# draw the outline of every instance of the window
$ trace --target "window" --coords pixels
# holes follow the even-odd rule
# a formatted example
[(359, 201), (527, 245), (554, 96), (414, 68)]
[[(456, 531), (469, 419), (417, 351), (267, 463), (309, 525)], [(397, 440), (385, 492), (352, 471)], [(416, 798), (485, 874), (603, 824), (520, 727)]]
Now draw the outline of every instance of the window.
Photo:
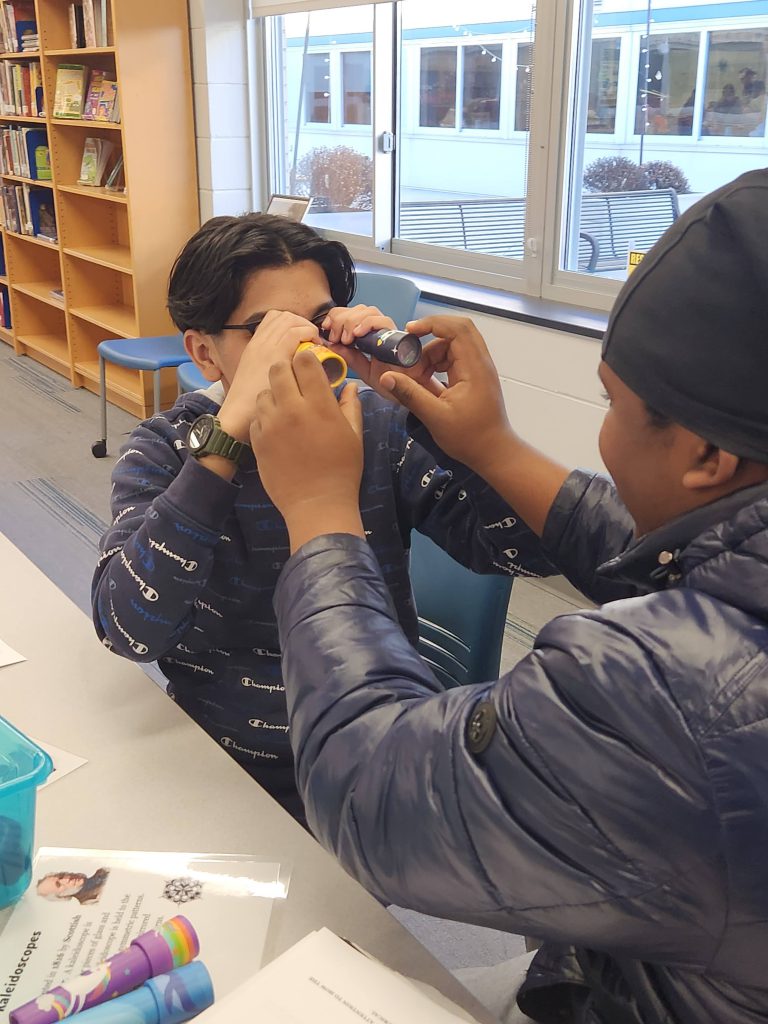
[(491, 129), (498, 130), (499, 124), (502, 49), (500, 45), (470, 46), (463, 48), (462, 89), (462, 127), (470, 129)]
[(765, 137), (766, 83), (768, 76), (768, 30), (762, 29), (756, 31), (714, 32), (710, 34), (706, 72), (706, 95), (702, 131), (703, 136), (752, 137)]
[(519, 132), (528, 132), (530, 125), (531, 77), (533, 62), (533, 45), (522, 43), (517, 46), (516, 84), (515, 93), (515, 112), (514, 131)]
[[(356, 256), (515, 291), (607, 309), (627, 274), (629, 250), (647, 250), (680, 213), (702, 196), (749, 169), (768, 165), (765, 83), (768, 79), (768, 5), (745, 0), (477, 0), (472, 6), (458, 0), (385, 0), (376, 4), (272, 15), (263, 19), (267, 64), (269, 192), (314, 196), (308, 222), (351, 243)], [(295, 9), (303, 0), (263, 0)]]
[(370, 237), (372, 226), (373, 163), (371, 47), (373, 40), (373, 7), (364, 6), (271, 17), (268, 58), (271, 163), (270, 192), (312, 196), (313, 202), (304, 222), (320, 228)]
[[(401, 23), (400, 52), (402, 56), (398, 96), (401, 129), (398, 147), (399, 184), (392, 251), (413, 257), (431, 258), (423, 246), (440, 246), (448, 259), (471, 266), (487, 266), (487, 257), (522, 259), (527, 185), (528, 128), (533, 60), (533, 24), (531, 3), (477, 0), (469, 17), (465, 4), (458, 21), (446, 20), (446, 5), (416, 0), (403, 0), (399, 5)], [(458, 4), (447, 8), (458, 18)]]
[[(632, 15), (620, 0), (603, 0), (588, 17), (586, 7), (574, 24), (576, 36), (572, 50), (570, 139), (562, 161), (568, 183), (561, 200), (560, 232), (555, 246), (559, 254), (549, 293), (562, 294), (569, 287), (560, 272), (587, 273), (596, 278), (621, 281), (627, 276), (629, 250), (647, 251), (674, 219), (697, 199), (748, 170), (768, 164), (765, 123), (768, 46), (768, 4), (763, 14), (737, 0), (684, 6), (677, 0), (645, 0)], [(601, 92), (607, 101), (600, 110)]]
[(369, 51), (341, 52), (343, 103), (343, 123), (349, 125), (371, 125), (371, 55)]
[(699, 53), (699, 35), (690, 33), (644, 37), (641, 42), (636, 103), (635, 133), (640, 134), (667, 135), (692, 135)]
[(586, 131), (591, 134), (613, 134), (615, 130), (621, 44), (619, 38), (613, 38), (593, 40), (591, 57)]
[(456, 122), (457, 60), (457, 47), (428, 47), (421, 50), (420, 57), (421, 61), (419, 99), (420, 108), (419, 123), (420, 127), (454, 127)]
[(326, 52), (306, 54), (304, 61), (304, 72), (306, 80), (304, 99), (304, 111), (306, 121), (310, 123), (331, 123), (331, 97), (330, 54)]

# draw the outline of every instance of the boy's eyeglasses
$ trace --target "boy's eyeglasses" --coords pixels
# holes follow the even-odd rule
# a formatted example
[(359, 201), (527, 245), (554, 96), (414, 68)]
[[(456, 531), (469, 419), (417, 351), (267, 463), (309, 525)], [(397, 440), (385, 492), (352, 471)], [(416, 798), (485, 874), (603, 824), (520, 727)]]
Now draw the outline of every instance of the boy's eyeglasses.
[[(222, 331), (229, 330), (238, 330), (247, 331), (252, 337), (263, 321), (263, 317), (244, 324), (225, 324), (221, 329)], [(322, 333), (322, 324), (329, 313), (327, 309), (309, 321)]]

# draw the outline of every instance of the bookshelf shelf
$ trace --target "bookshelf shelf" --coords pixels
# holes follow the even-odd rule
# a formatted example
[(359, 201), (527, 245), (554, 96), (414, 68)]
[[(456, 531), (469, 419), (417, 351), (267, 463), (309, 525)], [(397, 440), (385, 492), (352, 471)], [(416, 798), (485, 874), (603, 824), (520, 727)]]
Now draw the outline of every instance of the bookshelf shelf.
[[(98, 343), (109, 338), (171, 334), (173, 328), (165, 305), (167, 276), (178, 251), (199, 225), (188, 0), (109, 0), (106, 9), (96, 0), (93, 8), (108, 15), (96, 19), (98, 47), (72, 47), (69, 0), (34, 0), (40, 52), (0, 54), (0, 72), (5, 62), (40, 62), (45, 116), (2, 114), (0, 126), (37, 126), (46, 129), (53, 179), (47, 182), (0, 175), (0, 183), (47, 187), (53, 198), (59, 242), (55, 243), (3, 229), (6, 275), (0, 281), (8, 290), (13, 330), (0, 331), (0, 339), (13, 344), (17, 353), (36, 359), (67, 377), (75, 385), (98, 391)], [(117, 82), (122, 122), (53, 117), (58, 70), (60, 64), (84, 65), (89, 73), (106, 70)], [(153, 404), (152, 374), (109, 365), (107, 398), (138, 417), (150, 416)], [(86, 138), (112, 142), (103, 182), (122, 154), (127, 193), (79, 185)], [(183, 176), (158, 173), (158, 153), (177, 167), (186, 168)], [(162, 373), (163, 397), (171, 402), (175, 393), (175, 372)], [(51, 289), (64, 289), (66, 302), (51, 296)]]
[[(126, 398), (135, 398), (134, 372), (124, 367), (108, 364), (106, 368), (107, 372), (107, 384), (108, 390), (118, 391)], [(75, 363), (75, 371), (88, 380), (98, 384), (99, 380), (99, 360)]]
[(133, 274), (130, 249), (120, 245), (99, 245), (97, 246), (86, 246), (76, 249), (67, 247), (64, 251), (67, 255), (127, 274)]
[(14, 339), (12, 331), (4, 327), (0, 327), (0, 340), (7, 344), (12, 345), (14, 344)]
[(64, 309), (64, 305), (63, 300), (55, 298), (51, 293), (52, 289), (61, 289), (61, 283), (57, 280), (37, 282), (30, 282), (21, 284), (13, 283), (12, 288), (16, 291), (39, 301), (46, 303), (58, 309)]
[(44, 55), (48, 57), (64, 57), (77, 56), (81, 57), (94, 56), (115, 55), (116, 49), (113, 45), (106, 47), (88, 47), (74, 48), (52, 49), (45, 49)]
[(21, 183), (25, 183), (30, 185), (44, 187), (52, 189), (54, 187), (52, 181), (36, 179), (30, 178), (9, 173), (4, 173), (0, 172), (0, 178), (10, 180)]
[(76, 185), (58, 185), (58, 191), (66, 193), (85, 196), (121, 204), (127, 204), (128, 200), (127, 194), (108, 190), (103, 187), (99, 187)]
[(122, 130), (122, 123), (91, 119), (61, 118), (51, 118), (50, 124), (57, 126), (74, 127), (85, 127), (91, 129), (104, 129), (113, 130), (118, 132)]
[(44, 240), (31, 235), (27, 235), (11, 231), (6, 228), (5, 231), (7, 236), (40, 246), (48, 249), (57, 250), (59, 249), (58, 243), (55, 243)]
[(135, 311), (130, 307), (119, 305), (100, 305), (96, 306), (70, 307), (69, 313), (109, 332), (105, 337), (121, 336), (128, 338), (134, 337), (138, 335)]
[(66, 335), (42, 334), (16, 334), (16, 341), (19, 346), (31, 353), (44, 357), (40, 360), (52, 368), (69, 374), (70, 370), (69, 351)]
[(26, 123), (46, 126), (46, 121), (45, 117), (40, 116), (14, 115), (7, 114), (3, 115), (0, 115), (0, 122)]

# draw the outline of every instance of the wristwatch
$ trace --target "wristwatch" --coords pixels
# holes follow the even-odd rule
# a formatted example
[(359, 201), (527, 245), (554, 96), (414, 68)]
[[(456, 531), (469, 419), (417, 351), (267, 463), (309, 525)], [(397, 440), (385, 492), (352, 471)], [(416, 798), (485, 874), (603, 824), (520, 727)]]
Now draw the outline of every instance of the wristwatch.
[(216, 455), (238, 464), (246, 446), (227, 433), (222, 429), (218, 418), (210, 414), (203, 414), (192, 423), (188, 436), (187, 442), (190, 455), (196, 459), (210, 455)]

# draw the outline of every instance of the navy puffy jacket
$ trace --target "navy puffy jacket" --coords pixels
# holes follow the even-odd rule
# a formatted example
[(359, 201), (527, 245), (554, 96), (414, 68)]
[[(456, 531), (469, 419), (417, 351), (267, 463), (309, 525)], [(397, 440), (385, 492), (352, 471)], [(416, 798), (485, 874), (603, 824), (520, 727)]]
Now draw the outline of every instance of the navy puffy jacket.
[(558, 618), (542, 629), (533, 652), (499, 681), (442, 693), (398, 627), (374, 558), (364, 541), (348, 536), (320, 537), (297, 552), (284, 570), (276, 598), (298, 782), (314, 832), (369, 889), (383, 898), (421, 911), (544, 938), (520, 1002), (537, 1021), (748, 1024), (768, 1020), (768, 883), (768, 486), (753, 487), (684, 517), (633, 544), (629, 516), (606, 479), (576, 472), (567, 479), (549, 514), (542, 543), (546, 554), (575, 585), (603, 607)]

